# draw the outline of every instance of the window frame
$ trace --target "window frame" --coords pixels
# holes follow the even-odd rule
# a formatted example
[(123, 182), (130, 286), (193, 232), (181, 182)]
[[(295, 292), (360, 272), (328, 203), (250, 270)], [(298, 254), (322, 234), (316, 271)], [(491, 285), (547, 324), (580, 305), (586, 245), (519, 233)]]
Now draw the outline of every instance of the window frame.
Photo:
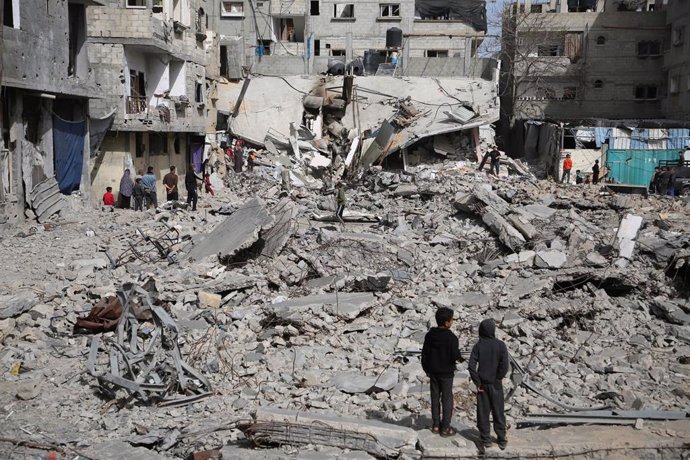
[(637, 42), (637, 58), (660, 57), (662, 54), (662, 45), (661, 41), (657, 40), (643, 40)]
[[(428, 58), (448, 58), (449, 56), (449, 50), (445, 49), (429, 49), (425, 50), (425, 57)], [(429, 53), (431, 53), (436, 54), (430, 56)], [(439, 54), (444, 54), (445, 52), (445, 56), (441, 55), (440, 57)]]
[(599, 79), (598, 79), (594, 81), (593, 85), (594, 89), (603, 89), (604, 84), (603, 80)]
[[(659, 99), (659, 89), (658, 85), (650, 84), (639, 84), (634, 86), (634, 99), (637, 101), (654, 101)], [(639, 90), (643, 90), (644, 96), (639, 98), (637, 94)], [(649, 93), (652, 88), (654, 89), (654, 97), (649, 97)]]
[(683, 24), (682, 26), (674, 27), (672, 30), (672, 45), (675, 46), (683, 46), (685, 41), (685, 27)]
[(605, 36), (601, 35), (599, 35), (596, 39), (596, 45), (599, 46), (603, 46), (606, 44), (607, 40)]
[[(401, 18), (400, 11), (401, 7), (401, 3), (379, 3), (379, 18), (393, 19), (397, 19)], [(383, 13), (384, 8), (388, 8), (391, 14), (385, 15)], [(392, 13), (394, 8), (397, 8), (397, 15)]]
[(679, 94), (681, 85), (680, 75), (672, 75), (674, 76), (669, 76), (669, 94)]
[[(125, 0), (125, 7), (129, 9), (147, 9), (147, 4), (146, 0)], [(143, 3), (139, 5), (130, 5), (130, 2)]]
[[(241, 18), (245, 17), (244, 6), (244, 1), (228, 0), (221, 0), (220, 3), (221, 8), (220, 9), (220, 14), (221, 18)], [(241, 5), (243, 11), (239, 12), (234, 12), (226, 9), (226, 4), (233, 5)]]
[[(337, 20), (350, 21), (355, 20), (355, 3), (333, 3), (333, 14), (331, 19)], [(343, 13), (347, 10), (347, 6), (351, 8), (351, 16), (341, 16), (337, 15), (337, 10), (338, 6), (345, 6)]]

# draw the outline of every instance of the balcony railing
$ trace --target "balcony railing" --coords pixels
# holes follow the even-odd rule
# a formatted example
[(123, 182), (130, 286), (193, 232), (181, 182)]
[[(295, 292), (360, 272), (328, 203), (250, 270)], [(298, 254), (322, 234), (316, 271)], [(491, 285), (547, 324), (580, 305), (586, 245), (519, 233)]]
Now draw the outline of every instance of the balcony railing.
[(126, 100), (126, 114), (136, 114), (145, 112), (147, 108), (147, 97), (139, 97), (129, 96)]

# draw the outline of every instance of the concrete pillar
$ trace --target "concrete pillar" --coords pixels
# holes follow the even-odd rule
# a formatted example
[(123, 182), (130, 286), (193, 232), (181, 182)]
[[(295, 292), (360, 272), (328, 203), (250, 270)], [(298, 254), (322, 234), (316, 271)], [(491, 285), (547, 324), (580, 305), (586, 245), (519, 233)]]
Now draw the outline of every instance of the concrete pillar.
[(525, 11), (526, 13), (530, 13), (531, 11), (531, 7), (532, 1), (530, 0), (524, 0), (525, 6)]
[(559, 0), (559, 13), (568, 13), (568, 5), (567, 0)]
[(466, 75), (466, 72), (471, 68), (472, 52), (472, 42), (473, 38), (467, 37), (465, 39), (465, 43), (464, 64), (463, 75)]
[(16, 207), (17, 217), (17, 221), (21, 222), (25, 220), (24, 210), (25, 208), (25, 203), (23, 179), (22, 168), (22, 141), (25, 137), (25, 127), (23, 121), (23, 97), (21, 92), (15, 91), (9, 103), (13, 104), (11, 115), (11, 131), (10, 140), (14, 139), (15, 148), (12, 154), (12, 161), (13, 183), (15, 195), (17, 202)]
[(90, 123), (88, 109), (88, 103), (83, 103), (83, 117), (85, 121), (85, 135), (83, 153), (83, 164), (82, 169), (80, 189), (82, 202), (85, 204), (89, 203), (91, 188), (91, 184), (90, 177), (91, 179), (90, 135)]
[(556, 11), (557, 7), (557, 0), (550, 0), (549, 3), (549, 10), (552, 11)]
[[(349, 30), (346, 34), (346, 64), (352, 61), (353, 57), (353, 39), (352, 32)], [(349, 23), (348, 25), (348, 29), (350, 27)]]
[(47, 177), (52, 177), (55, 175), (54, 166), (54, 155), (53, 132), (53, 121), (52, 117), (53, 107), (53, 101), (49, 99), (43, 99), (42, 104), (41, 124), (40, 129), (41, 134), (40, 143), (40, 147), (44, 154), (44, 172)]

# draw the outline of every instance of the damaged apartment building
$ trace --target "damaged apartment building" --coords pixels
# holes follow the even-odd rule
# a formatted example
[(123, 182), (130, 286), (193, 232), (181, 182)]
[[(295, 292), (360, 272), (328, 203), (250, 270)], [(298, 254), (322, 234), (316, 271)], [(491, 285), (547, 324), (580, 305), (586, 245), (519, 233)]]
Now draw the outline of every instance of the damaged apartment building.
[(679, 151), (690, 145), (690, 11), (690, 2), (679, 0), (580, 0), (556, 1), (518, 0), (505, 9), (502, 35), (501, 134), (512, 155), (542, 163), (545, 175), (557, 176), (563, 150), (573, 154), (574, 168), (589, 172), (596, 158), (609, 170), (608, 179), (646, 187), (659, 161), (678, 160)]
[(64, 204), (63, 195), (79, 190), (83, 198), (88, 198), (91, 144), (89, 140), (91, 127), (89, 101), (100, 96), (96, 88), (87, 53), (86, 20), (87, 12), (103, 2), (87, 0), (5, 0), (1, 7), (2, 28), (0, 53), (2, 90), (0, 101), (0, 220), (9, 221), (21, 220), (28, 216), (42, 220), (59, 211)]
[(124, 167), (134, 168), (133, 174), (150, 166), (154, 168), (156, 176), (160, 179), (173, 164), (178, 168), (178, 173), (184, 174), (187, 164), (204, 150), (209, 86), (205, 66), (209, 45), (208, 20), (209, 2), (200, 0), (111, 0), (89, 10), (88, 18), (89, 32), (88, 47), (101, 97), (91, 102), (91, 110), (97, 117), (110, 118), (111, 126), (96, 157), (92, 176), (93, 186), (100, 190), (112, 185), (116, 191)]
[[(487, 28), (485, 2), (481, 0), (454, 0), (438, 1), (422, 0), (382, 1), (311, 0), (302, 2), (236, 1), (219, 1), (214, 4), (215, 29), (219, 35), (220, 45), (219, 55), (221, 75), (229, 79), (241, 79), (243, 65), (255, 73), (271, 75), (296, 75), (325, 73), (329, 68), (329, 62), (339, 61), (351, 66), (354, 73), (374, 75), (380, 64), (393, 64), (398, 75), (417, 76), (464, 76), (482, 71), (472, 59), (483, 39)], [(395, 28), (401, 35), (401, 43), (395, 47), (387, 46), (386, 40), (387, 30)]]

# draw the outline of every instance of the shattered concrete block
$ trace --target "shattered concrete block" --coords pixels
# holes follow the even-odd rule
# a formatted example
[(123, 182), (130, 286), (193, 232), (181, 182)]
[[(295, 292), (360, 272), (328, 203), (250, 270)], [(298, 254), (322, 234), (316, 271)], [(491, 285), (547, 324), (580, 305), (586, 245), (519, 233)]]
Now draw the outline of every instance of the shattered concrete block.
[(222, 300), (222, 297), (218, 294), (210, 292), (204, 291), (198, 291), (198, 297), (199, 305), (203, 307), (215, 308), (219, 308)]
[(394, 193), (396, 196), (405, 197), (411, 196), (419, 193), (417, 186), (413, 184), (402, 184), (398, 185)]
[(363, 311), (371, 307), (376, 300), (372, 292), (363, 292), (361, 293), (333, 293), (316, 295), (287, 300), (272, 305), (268, 307), (274, 314), (283, 319), (301, 321), (304, 313), (310, 311), (316, 312), (323, 311), (328, 307), (328, 312), (332, 313), (344, 319), (350, 320), (355, 318)]
[(28, 291), (21, 292), (11, 295), (0, 295), (0, 320), (18, 316), (34, 307), (39, 301), (35, 293)]
[(30, 381), (22, 382), (18, 385), (16, 393), (17, 398), (23, 400), (30, 400), (36, 398), (40, 394), (41, 390), (40, 383), (39, 381), (32, 380)]
[(396, 368), (390, 368), (378, 376), (365, 376), (355, 372), (345, 372), (337, 374), (330, 379), (330, 385), (343, 392), (352, 394), (361, 393), (369, 393), (379, 391), (386, 391), (390, 390), (397, 385), (399, 376)]
[(589, 252), (586, 257), (586, 265), (594, 267), (605, 267), (608, 263), (607, 259), (603, 256), (597, 252)]
[(250, 440), (256, 437), (264, 442), (280, 444), (316, 444), (365, 451), (378, 457), (397, 457), (404, 448), (414, 449), (417, 443), (417, 433), (410, 428), (368, 419), (348, 418), (325, 414), (318, 414), (302, 411), (273, 408), (259, 408), (255, 415), (255, 423), (242, 428), (245, 434)]
[(273, 225), (274, 219), (268, 213), (260, 199), (255, 198), (250, 200), (219, 224), (208, 234), (203, 237), (200, 241), (193, 244), (187, 255), (190, 260), (198, 261), (212, 255), (217, 254), (220, 260), (229, 260), (239, 251), (248, 248), (258, 240), (260, 232), (269, 228)]
[(618, 229), (616, 236), (617, 240), (616, 247), (619, 251), (620, 257), (631, 260), (635, 245), (635, 240), (642, 223), (642, 217), (631, 214), (627, 214), (622, 220)]
[(514, 226), (527, 240), (531, 240), (537, 236), (538, 232), (536, 228), (529, 222), (527, 218), (522, 215), (516, 214), (510, 214), (507, 218), (510, 224)]
[(295, 220), (298, 214), (299, 208), (294, 202), (287, 198), (284, 198), (270, 211), (275, 217), (275, 222), (271, 228), (260, 235), (264, 243), (259, 260), (266, 260), (271, 259), (277, 256), (283, 248), (298, 226)]
[(523, 236), (523, 235), (496, 211), (490, 208), (486, 208), (485, 212), (482, 217), (482, 221), (493, 231), (495, 232), (501, 242), (514, 251), (519, 250), (527, 242)]
[(507, 256), (504, 259), (506, 263), (517, 264), (525, 266), (532, 266), (536, 255), (536, 251), (525, 250), (518, 253), (514, 253)]
[(424, 429), (418, 432), (419, 442), (419, 447), (423, 454), (423, 458), (457, 458), (459, 455), (459, 448), (463, 448), (467, 446), (467, 441), (461, 436), (456, 436), (445, 438), (438, 435), (427, 429)]
[(537, 251), (535, 256), (534, 263), (535, 266), (541, 268), (546, 268), (555, 269), (560, 268), (565, 265), (567, 259), (567, 255), (563, 252), (555, 250), (547, 250), (543, 251)]

